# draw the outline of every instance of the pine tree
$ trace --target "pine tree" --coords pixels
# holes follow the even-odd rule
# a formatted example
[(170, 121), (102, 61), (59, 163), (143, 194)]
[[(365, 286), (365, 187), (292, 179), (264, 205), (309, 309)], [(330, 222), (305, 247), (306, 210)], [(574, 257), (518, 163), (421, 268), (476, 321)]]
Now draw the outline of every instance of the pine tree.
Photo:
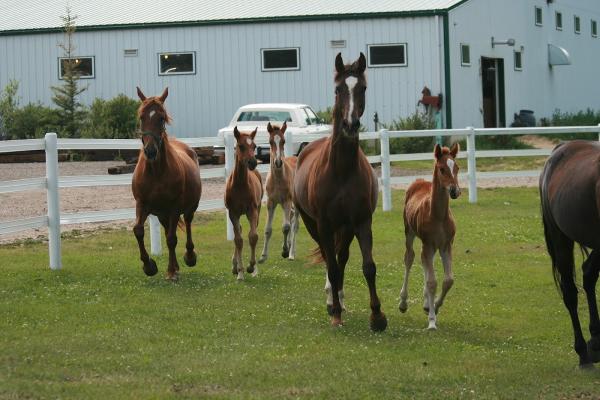
[(70, 7), (66, 7), (66, 15), (61, 16), (66, 40), (58, 45), (63, 51), (63, 56), (66, 60), (61, 63), (63, 83), (61, 86), (52, 86), (51, 89), (53, 93), (52, 100), (58, 107), (59, 120), (62, 127), (62, 136), (69, 137), (80, 137), (81, 124), (85, 114), (84, 109), (77, 97), (86, 90), (88, 86), (79, 86), (79, 75), (76, 66), (77, 60), (73, 57), (75, 53), (74, 35), (76, 30), (75, 25), (76, 16), (72, 15)]

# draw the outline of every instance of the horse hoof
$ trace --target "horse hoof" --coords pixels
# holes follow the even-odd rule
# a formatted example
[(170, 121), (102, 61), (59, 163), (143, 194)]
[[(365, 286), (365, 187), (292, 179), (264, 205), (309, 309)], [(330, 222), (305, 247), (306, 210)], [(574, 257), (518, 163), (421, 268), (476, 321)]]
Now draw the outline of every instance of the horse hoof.
[(436, 323), (432, 321), (430, 322), (429, 322), (427, 330), (430, 331), (436, 331), (437, 329)]
[(592, 362), (589, 362), (585, 363), (580, 363), (579, 365), (579, 369), (587, 371), (594, 370), (595, 370), (595, 367), (593, 363)]
[(600, 362), (600, 344), (594, 337), (587, 342), (587, 347), (588, 357), (591, 361), (592, 363), (596, 363)]
[(327, 312), (329, 316), (333, 316), (333, 305), (328, 304), (326, 305), (327, 309)]
[(387, 319), (384, 313), (380, 312), (379, 314), (375, 315), (376, 314), (371, 314), (370, 319), (370, 327), (373, 332), (381, 332), (385, 330), (387, 326)]
[(283, 258), (288, 258), (289, 254), (289, 250), (283, 250), (281, 254)]
[[(197, 257), (195, 252), (187, 253), (187, 251), (184, 255), (184, 261), (187, 266), (191, 267), (195, 266), (197, 261)], [(191, 254), (191, 256), (188, 256), (188, 254)]]
[(407, 311), (408, 307), (408, 306), (407, 302), (403, 301), (402, 300), (399, 304), (399, 310), (401, 313), (405, 313)]
[(295, 256), (293, 255), (289, 255), (288, 258), (288, 260), (292, 260), (291, 261), (295, 260)]
[(254, 272), (255, 270), (255, 266), (253, 265), (249, 265), (246, 269), (247, 273), (251, 273), (250, 274)]
[(331, 326), (334, 327), (339, 327), (343, 326), (343, 322), (341, 318), (341, 316), (333, 316), (331, 320)]
[(179, 274), (180, 273), (176, 272), (172, 274), (168, 274), (165, 279), (174, 283), (177, 283), (179, 279)]
[(259, 265), (260, 264), (264, 263), (267, 259), (267, 256), (265, 255), (261, 255), (261, 256), (258, 261)]
[(241, 272), (237, 272), (237, 281), (240, 282), (244, 280), (244, 275), (243, 271), (239, 271)]
[(143, 269), (144, 273), (148, 276), (153, 276), (157, 274), (158, 270), (157, 266), (154, 260), (150, 259), (148, 263), (143, 265)]

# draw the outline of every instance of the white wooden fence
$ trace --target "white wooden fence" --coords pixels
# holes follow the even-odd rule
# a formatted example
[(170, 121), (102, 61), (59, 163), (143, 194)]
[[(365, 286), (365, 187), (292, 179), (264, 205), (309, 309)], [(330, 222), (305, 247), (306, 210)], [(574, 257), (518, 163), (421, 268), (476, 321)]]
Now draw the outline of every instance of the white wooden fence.
[[(85, 176), (58, 176), (58, 150), (140, 149), (140, 141), (133, 139), (57, 139), (56, 133), (47, 133), (44, 139), (0, 141), (0, 153), (20, 152), (35, 150), (44, 150), (46, 154), (46, 177), (24, 179), (0, 182), (0, 193), (16, 192), (37, 189), (46, 189), (48, 210), (47, 215), (0, 222), (0, 235), (10, 234), (29, 229), (48, 227), (50, 269), (61, 269), (60, 226), (70, 224), (135, 219), (135, 208), (72, 213), (60, 213), (59, 188), (101, 186), (130, 185), (133, 174)], [(475, 159), (489, 157), (548, 156), (552, 151), (548, 149), (502, 150), (475, 151), (475, 137), (486, 135), (561, 134), (568, 133), (598, 133), (600, 138), (600, 125), (584, 127), (518, 128), (478, 129), (469, 127), (465, 129), (410, 131), (382, 131), (361, 133), (360, 140), (380, 140), (380, 154), (368, 157), (370, 163), (381, 163), (380, 186), (383, 198), (382, 207), (384, 211), (392, 210), (391, 195), (392, 185), (412, 182), (417, 176), (391, 177), (391, 162), (414, 160), (430, 160), (433, 153), (390, 154), (390, 139), (440, 136), (467, 137), (467, 149), (459, 154), (459, 158), (467, 158), (467, 173), (469, 192), (469, 202), (477, 202), (477, 178), (538, 176), (539, 171), (498, 171), (477, 173)], [(232, 135), (222, 137), (179, 139), (192, 147), (217, 146), (225, 148), (225, 168), (201, 169), (202, 179), (227, 177), (232, 170), (234, 163), (234, 139)], [(286, 131), (285, 154), (291, 155), (294, 142), (310, 142), (323, 137), (328, 133), (298, 134)], [(151, 253), (156, 255), (161, 253), (160, 229), (157, 218), (151, 215), (150, 224)], [(223, 199), (200, 201), (198, 211), (224, 209)], [(268, 172), (269, 164), (258, 165), (259, 172)], [(227, 238), (232, 239), (232, 227), (227, 220)], [(259, 139), (256, 144), (266, 144), (266, 139)]]

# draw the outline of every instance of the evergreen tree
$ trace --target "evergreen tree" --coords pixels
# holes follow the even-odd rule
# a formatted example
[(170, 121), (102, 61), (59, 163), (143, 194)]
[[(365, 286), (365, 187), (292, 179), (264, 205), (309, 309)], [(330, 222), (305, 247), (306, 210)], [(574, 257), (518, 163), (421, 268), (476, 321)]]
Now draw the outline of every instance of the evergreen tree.
[(79, 86), (79, 74), (77, 70), (77, 64), (78, 60), (74, 57), (75, 52), (74, 35), (76, 30), (75, 25), (76, 16), (72, 15), (70, 7), (66, 7), (66, 15), (61, 17), (65, 34), (65, 41), (58, 45), (63, 51), (63, 56), (66, 60), (61, 60), (60, 66), (63, 80), (63, 84), (59, 86), (55, 86), (51, 87), (53, 93), (52, 100), (58, 107), (59, 120), (62, 128), (62, 136), (69, 137), (79, 137), (82, 121), (85, 115), (85, 111), (82, 105), (78, 100), (78, 96), (86, 90), (88, 86)]

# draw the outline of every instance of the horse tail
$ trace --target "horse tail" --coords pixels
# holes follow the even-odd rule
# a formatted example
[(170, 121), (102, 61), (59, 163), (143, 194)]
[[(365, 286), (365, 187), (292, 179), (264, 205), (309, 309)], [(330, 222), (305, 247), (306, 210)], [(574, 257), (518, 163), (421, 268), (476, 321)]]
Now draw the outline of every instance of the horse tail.
[(181, 231), (185, 231), (185, 224), (183, 220), (180, 215), (177, 225), (178, 227)]
[[(312, 250), (309, 256), (310, 265), (314, 265), (321, 264), (325, 262), (325, 260), (322, 249), (319, 245)], [(342, 243), (343, 230), (335, 232), (334, 239), (335, 251), (337, 255), (341, 251)]]

